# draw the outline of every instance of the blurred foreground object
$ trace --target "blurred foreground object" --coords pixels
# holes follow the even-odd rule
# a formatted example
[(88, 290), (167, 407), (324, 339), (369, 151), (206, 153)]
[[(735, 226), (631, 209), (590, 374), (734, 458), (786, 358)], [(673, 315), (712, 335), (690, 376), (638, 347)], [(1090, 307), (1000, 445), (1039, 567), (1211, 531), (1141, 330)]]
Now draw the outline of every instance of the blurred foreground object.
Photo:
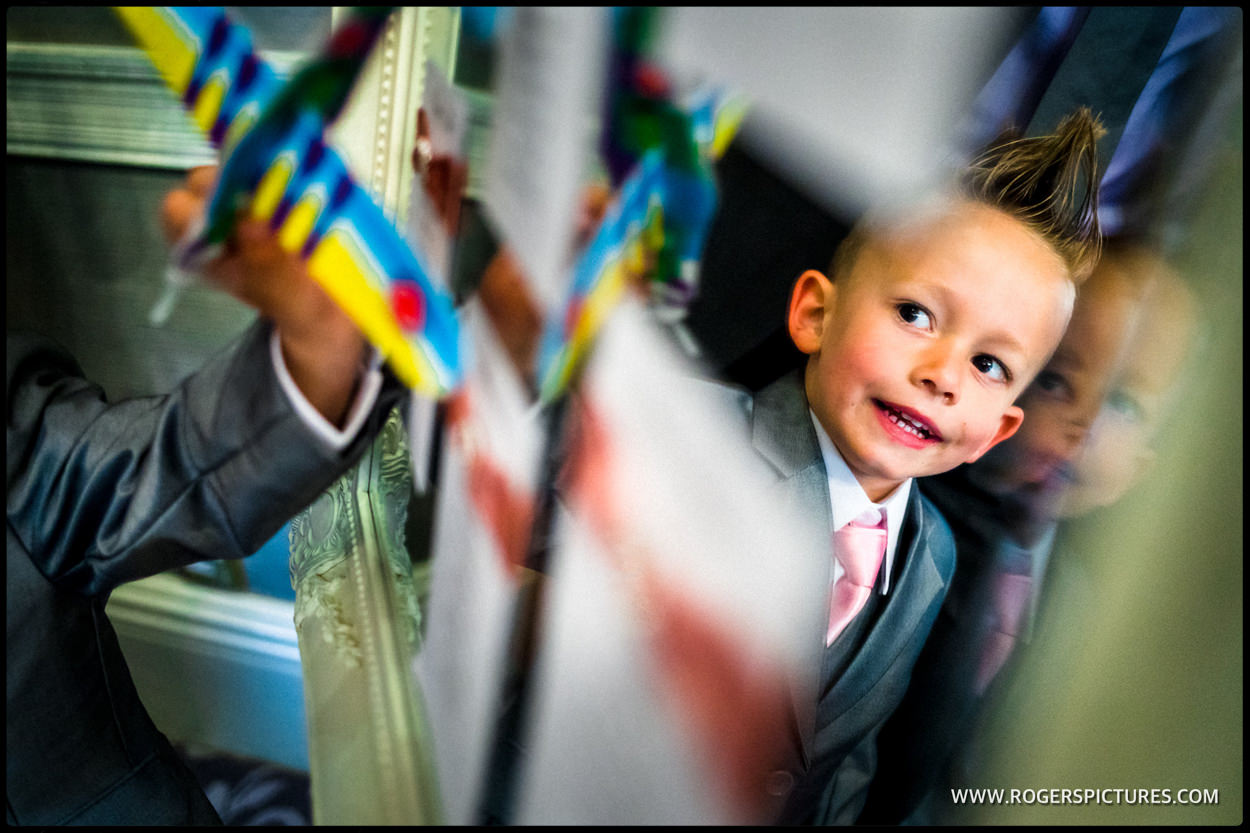
[(826, 206), (855, 216), (871, 204), (904, 198), (924, 191), (937, 182), (952, 145), (955, 125), (974, 95), (981, 64), (995, 59), (991, 51), (1007, 34), (1011, 10), (987, 8), (743, 8), (683, 7), (669, 10), (657, 44), (657, 60), (679, 79), (700, 78), (727, 85), (752, 101), (752, 112), (743, 124), (744, 138), (795, 185)]
[(825, 616), (822, 536), (777, 495), (772, 473), (749, 449), (747, 417), (688, 374), (690, 369), (636, 299), (627, 299), (609, 321), (572, 404), (567, 467), (561, 480), (562, 507), (553, 534), (546, 639), (539, 650), (530, 756), (522, 776), (517, 821), (528, 824), (767, 823), (775, 818), (785, 794), (776, 786), (790, 750), (789, 722), (810, 712), (802, 693), (813, 691), (818, 645), (807, 640)]

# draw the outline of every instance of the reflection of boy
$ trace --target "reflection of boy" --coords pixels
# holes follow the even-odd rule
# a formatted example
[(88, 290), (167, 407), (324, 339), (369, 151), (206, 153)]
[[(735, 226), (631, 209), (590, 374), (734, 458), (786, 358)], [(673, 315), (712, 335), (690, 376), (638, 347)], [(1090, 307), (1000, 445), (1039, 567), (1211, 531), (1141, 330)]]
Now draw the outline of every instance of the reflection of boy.
[(1123, 364), (1091, 426), (1085, 443), (1071, 465), (1067, 484), (1056, 510), (1060, 519), (1076, 517), (1117, 502), (1149, 470), (1154, 458), (1153, 442), (1170, 406), (1176, 402), (1183, 370), (1189, 358), (1197, 324), (1196, 306), (1192, 293), (1178, 275), (1158, 255), (1146, 250), (1133, 251), (1131, 266), (1150, 277), (1135, 336)]
[[(863, 222), (839, 248), (829, 278), (813, 270), (802, 274), (793, 290), (787, 321), (792, 340), (809, 358), (803, 372), (790, 374), (754, 395), (751, 410), (753, 443), (777, 471), (792, 498), (827, 520), (831, 535), (861, 516), (876, 515), (885, 542), (872, 592), (824, 650), (814, 715), (799, 702), (798, 747), (785, 768), (775, 772), (769, 788), (786, 797), (782, 823), (846, 823), (857, 818), (875, 769), (877, 731), (902, 698), (911, 670), (939, 608), (954, 567), (954, 543), (939, 513), (911, 485), (912, 477), (936, 474), (976, 459), (1017, 430), (1023, 415), (1013, 403), (1058, 345), (1071, 312), (1076, 287), (1098, 254), (1092, 158), (1099, 129), (1086, 110), (1063, 123), (1055, 136), (1001, 143), (967, 169), (953, 198), (901, 217)], [(829, 565), (831, 589), (845, 573), (837, 550)]]
[(1147, 446), (1163, 392), (1177, 376), (1192, 319), (1185, 289), (1155, 255), (1138, 246), (1109, 241), (1092, 276), (1084, 283), (1069, 326), (1057, 351), (1019, 401), (1028, 417), (1021, 430), (974, 465), (922, 482), (921, 489), (950, 519), (959, 552), (959, 568), (933, 633), (918, 661), (907, 696), (880, 736), (882, 768), (865, 813), (865, 822), (900, 822), (926, 798), (942, 800), (944, 779), (960, 778), (958, 752), (972, 731), (987, 689), (1034, 628), (1057, 521), (1116, 501), (1143, 470), (1151, 452)]

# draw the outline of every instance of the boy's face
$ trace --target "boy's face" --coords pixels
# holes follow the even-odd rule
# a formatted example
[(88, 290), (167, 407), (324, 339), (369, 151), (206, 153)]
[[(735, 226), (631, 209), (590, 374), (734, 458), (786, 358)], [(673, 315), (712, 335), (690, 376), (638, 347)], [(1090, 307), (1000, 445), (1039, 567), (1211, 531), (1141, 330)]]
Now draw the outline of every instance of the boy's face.
[(1071, 312), (1075, 292), (1060, 256), (1023, 224), (996, 209), (960, 202), (939, 214), (867, 241), (847, 274), (832, 282), (813, 270), (801, 276), (792, 295), (788, 321), (791, 337), (809, 357), (805, 385), (812, 409), (870, 499), (881, 500), (909, 477), (935, 475), (975, 459), (1017, 430), (1023, 412), (1012, 404), (1058, 344)]

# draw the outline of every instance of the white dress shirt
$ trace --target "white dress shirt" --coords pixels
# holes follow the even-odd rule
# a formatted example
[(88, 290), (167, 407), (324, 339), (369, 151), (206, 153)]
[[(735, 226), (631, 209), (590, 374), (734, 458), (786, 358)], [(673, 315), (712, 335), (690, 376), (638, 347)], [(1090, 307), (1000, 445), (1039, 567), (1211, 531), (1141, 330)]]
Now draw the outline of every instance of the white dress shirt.
[(355, 438), (374, 404), (382, 383), (381, 360), (375, 349), (365, 370), (343, 428), (339, 429), (322, 416), (307, 400), (297, 386), (286, 367), (282, 355), (279, 335), (274, 329), (270, 338), (270, 354), (280, 385), (300, 418), (311, 430), (333, 450), (342, 450)]
[[(896, 547), (908, 501), (913, 478), (908, 478), (882, 502), (874, 503), (865, 493), (815, 415), (808, 409), (816, 432), (827, 474), (833, 521), (833, 528), (835, 532), (872, 508), (885, 513), (887, 532), (887, 542), (881, 577), (881, 594), (887, 594), (890, 586)], [(832, 572), (830, 580), (831, 584), (839, 578), (843, 571), (836, 559), (830, 558)]]

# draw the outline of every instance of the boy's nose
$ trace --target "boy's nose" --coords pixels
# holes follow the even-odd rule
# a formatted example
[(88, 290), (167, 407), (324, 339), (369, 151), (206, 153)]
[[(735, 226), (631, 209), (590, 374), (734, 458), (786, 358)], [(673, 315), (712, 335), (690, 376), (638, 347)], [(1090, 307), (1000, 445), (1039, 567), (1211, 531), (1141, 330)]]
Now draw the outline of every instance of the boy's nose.
[(942, 399), (943, 404), (953, 405), (959, 401), (959, 381), (961, 369), (954, 351), (941, 346), (936, 346), (924, 354), (913, 372), (913, 382), (924, 388), (933, 395)]
[(1102, 390), (1098, 390), (1079, 397), (1073, 405), (1069, 418), (1069, 425), (1072, 430), (1085, 434), (1089, 431), (1097, 419), (1108, 394)]
[(1063, 423), (1063, 435), (1065, 446), (1064, 459), (1068, 462), (1074, 460), (1089, 441), (1096, 421), (1097, 414), (1096, 410), (1092, 412), (1088, 409), (1080, 409), (1069, 415), (1068, 419)]

